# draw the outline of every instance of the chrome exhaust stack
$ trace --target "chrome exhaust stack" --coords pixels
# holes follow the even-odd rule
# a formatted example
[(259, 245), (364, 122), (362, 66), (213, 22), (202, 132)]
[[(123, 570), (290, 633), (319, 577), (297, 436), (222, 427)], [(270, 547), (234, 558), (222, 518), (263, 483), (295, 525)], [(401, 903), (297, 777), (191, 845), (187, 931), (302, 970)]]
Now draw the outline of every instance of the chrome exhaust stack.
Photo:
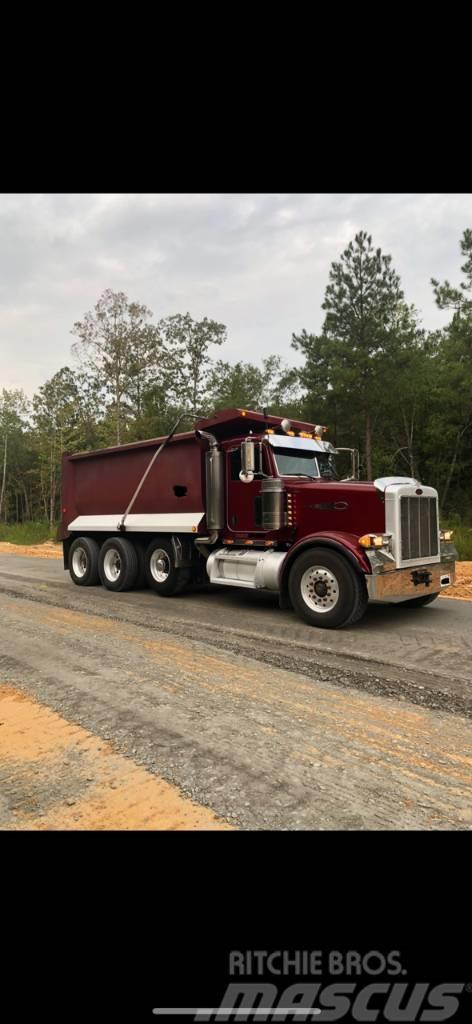
[[(211, 434), (203, 430), (198, 430), (196, 435), (208, 441), (209, 447), (205, 454), (206, 496), (206, 520), (209, 534), (224, 528), (224, 487), (223, 454), (218, 447), (217, 439)], [(207, 539), (207, 543), (215, 542)]]

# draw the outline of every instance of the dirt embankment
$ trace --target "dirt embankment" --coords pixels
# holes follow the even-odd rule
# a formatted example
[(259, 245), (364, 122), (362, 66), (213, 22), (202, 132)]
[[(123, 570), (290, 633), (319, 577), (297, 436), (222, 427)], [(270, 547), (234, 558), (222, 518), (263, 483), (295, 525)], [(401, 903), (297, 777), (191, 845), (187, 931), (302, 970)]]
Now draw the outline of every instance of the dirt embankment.
[(11, 686), (0, 681), (0, 778), (2, 785), (0, 804), (0, 830), (227, 830), (233, 828), (208, 809), (183, 796), (177, 788), (117, 752), (111, 743), (104, 741)]
[(446, 588), (441, 596), (448, 598), (458, 598), (472, 601), (472, 561), (464, 561), (456, 563), (456, 583), (451, 587)]
[[(51, 541), (36, 545), (19, 545), (6, 542), (0, 542), (0, 553), (8, 553), (43, 558), (62, 559), (62, 545)], [(464, 561), (456, 563), (456, 582), (454, 586), (448, 588), (442, 593), (441, 597), (458, 598), (472, 601), (472, 561)]]
[(45, 558), (62, 559), (62, 545), (53, 541), (48, 541), (41, 544), (33, 545), (25, 545), (15, 544), (8, 542), (0, 542), (0, 553), (9, 553), (19, 555), (25, 555), (33, 557)]

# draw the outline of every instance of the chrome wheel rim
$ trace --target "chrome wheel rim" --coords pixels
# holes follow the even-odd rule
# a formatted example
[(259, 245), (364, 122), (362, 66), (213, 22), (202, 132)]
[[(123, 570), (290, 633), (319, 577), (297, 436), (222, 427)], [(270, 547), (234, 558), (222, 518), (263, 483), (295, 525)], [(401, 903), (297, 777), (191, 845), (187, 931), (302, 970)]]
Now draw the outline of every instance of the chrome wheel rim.
[(116, 548), (111, 548), (106, 551), (103, 562), (103, 568), (106, 579), (112, 583), (117, 581), (121, 573), (121, 557), (119, 552)]
[(325, 613), (330, 611), (337, 605), (339, 598), (339, 584), (334, 574), (324, 566), (313, 565), (302, 576), (300, 587), (303, 599), (308, 607), (312, 610), (321, 613)]
[(152, 552), (150, 560), (150, 571), (154, 580), (159, 583), (164, 583), (169, 577), (171, 569), (169, 554), (163, 549), (157, 548)]
[(88, 557), (85, 548), (78, 546), (74, 551), (72, 557), (72, 566), (74, 574), (77, 578), (83, 578), (87, 572), (88, 564)]

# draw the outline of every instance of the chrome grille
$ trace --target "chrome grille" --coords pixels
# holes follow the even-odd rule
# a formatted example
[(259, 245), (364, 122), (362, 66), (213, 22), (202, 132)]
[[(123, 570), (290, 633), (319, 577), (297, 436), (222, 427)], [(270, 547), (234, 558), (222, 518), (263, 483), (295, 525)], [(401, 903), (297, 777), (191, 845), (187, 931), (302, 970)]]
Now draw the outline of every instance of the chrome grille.
[(401, 557), (403, 561), (438, 555), (438, 530), (437, 499), (433, 497), (402, 496), (400, 500), (401, 526)]

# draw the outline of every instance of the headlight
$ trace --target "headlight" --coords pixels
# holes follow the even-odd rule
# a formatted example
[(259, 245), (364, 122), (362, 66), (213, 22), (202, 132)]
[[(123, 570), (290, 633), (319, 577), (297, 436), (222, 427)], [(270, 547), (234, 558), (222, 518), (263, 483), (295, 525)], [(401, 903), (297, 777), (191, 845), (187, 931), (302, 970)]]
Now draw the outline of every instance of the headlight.
[(391, 536), (390, 534), (367, 534), (359, 537), (359, 544), (366, 548), (376, 548), (389, 547)]
[(440, 530), (439, 537), (440, 537), (440, 541), (445, 541), (447, 542), (452, 540), (453, 539), (454, 531), (452, 530)]

